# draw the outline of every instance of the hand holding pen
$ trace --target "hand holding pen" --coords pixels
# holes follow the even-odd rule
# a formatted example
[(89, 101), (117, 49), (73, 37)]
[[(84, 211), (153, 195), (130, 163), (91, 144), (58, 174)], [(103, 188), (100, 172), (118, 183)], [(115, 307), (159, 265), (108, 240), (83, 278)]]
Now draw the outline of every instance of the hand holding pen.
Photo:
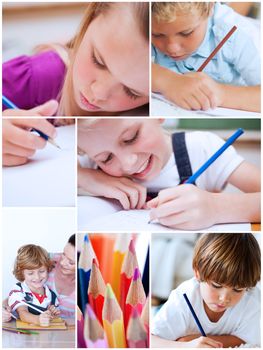
[[(2, 126), (2, 157), (4, 166), (15, 166), (24, 164), (28, 162), (29, 157), (32, 157), (36, 150), (44, 148), (46, 144), (48, 138), (54, 138), (56, 135), (56, 131), (55, 127), (44, 118), (35, 119), (18, 118), (14, 119), (3, 119)], [(38, 135), (29, 131), (36, 128)], [(43, 137), (41, 134), (45, 135), (47, 137)]]

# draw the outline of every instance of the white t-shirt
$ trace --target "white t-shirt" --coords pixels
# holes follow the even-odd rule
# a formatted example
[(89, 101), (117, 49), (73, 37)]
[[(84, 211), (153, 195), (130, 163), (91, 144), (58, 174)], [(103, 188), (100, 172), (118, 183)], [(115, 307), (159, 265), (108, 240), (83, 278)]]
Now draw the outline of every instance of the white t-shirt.
[(170, 340), (175, 340), (183, 336), (195, 334), (199, 334), (200, 332), (189, 309), (183, 296), (183, 293), (186, 293), (206, 334), (209, 335), (232, 335), (237, 337), (249, 344), (260, 346), (260, 291), (258, 287), (253, 288), (245, 293), (241, 300), (233, 307), (227, 309), (218, 322), (211, 322), (207, 316), (203, 305), (203, 301), (200, 292), (199, 282), (194, 278), (182, 283), (179, 287), (172, 291), (167, 302), (162, 307), (154, 318), (151, 330), (154, 335)]
[[(196, 185), (201, 189), (213, 192), (222, 191), (231, 173), (242, 163), (243, 159), (242, 157), (238, 155), (233, 146), (230, 146), (196, 181)], [(224, 141), (214, 133), (208, 132), (195, 131), (195, 132), (185, 132), (186, 145), (193, 173), (197, 171), (224, 143)], [(157, 177), (150, 181), (137, 181), (147, 188), (151, 192), (158, 192), (162, 189), (164, 189), (177, 186), (180, 182), (179, 176), (173, 152), (169, 160)], [(86, 156), (80, 156), (79, 160), (82, 167), (96, 168), (96, 164)]]

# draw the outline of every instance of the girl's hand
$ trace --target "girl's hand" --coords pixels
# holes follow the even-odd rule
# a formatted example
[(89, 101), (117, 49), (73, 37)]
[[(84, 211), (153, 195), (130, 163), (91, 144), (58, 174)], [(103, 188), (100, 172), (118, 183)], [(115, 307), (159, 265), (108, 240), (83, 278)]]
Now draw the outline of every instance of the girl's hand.
[(46, 140), (39, 136), (28, 131), (32, 128), (34, 128), (44, 133), (52, 138), (56, 136), (56, 131), (54, 126), (45, 119), (33, 119), (17, 118), (15, 119), (3, 119), (2, 124), (2, 150), (3, 166), (13, 166), (25, 164), (28, 160), (29, 157), (33, 156), (36, 150), (44, 148), (46, 144)]
[(56, 113), (58, 106), (58, 102), (55, 100), (51, 100), (41, 105), (29, 110), (15, 109), (6, 109), (6, 110), (2, 112), (2, 116), (12, 116), (17, 117), (22, 116), (26, 117), (31, 116), (52, 116)]
[(165, 226), (180, 229), (189, 229), (189, 230), (205, 228), (210, 226), (216, 223), (216, 215), (215, 202), (214, 198), (215, 194), (202, 190), (191, 184), (186, 184), (160, 191), (157, 197), (147, 203), (147, 208), (152, 209), (150, 212), (150, 220), (158, 219), (159, 222)]
[(165, 91), (163, 93), (166, 98), (180, 107), (189, 110), (206, 110), (222, 105), (223, 93), (221, 86), (206, 74), (202, 72), (186, 73), (188, 74), (181, 75), (171, 72), (168, 77), (169, 77), (166, 83)]
[(125, 210), (132, 209), (142, 209), (146, 201), (147, 192), (146, 188), (140, 185), (128, 178), (124, 177), (114, 177), (107, 174), (100, 170), (89, 169), (85, 168), (79, 168), (78, 173), (78, 186), (89, 194), (96, 196), (100, 196), (113, 199), (117, 199)]
[(58, 317), (60, 314), (60, 310), (53, 305), (49, 305), (48, 308), (48, 309), (50, 312), (51, 313), (51, 317), (52, 319)]
[(12, 318), (11, 313), (11, 309), (8, 305), (6, 308), (2, 308), (2, 322), (9, 322), (11, 319)]
[(187, 344), (186, 347), (195, 348), (222, 348), (223, 346), (223, 344), (212, 339), (208, 337), (204, 337), (202, 336), (186, 343)]
[(44, 327), (48, 327), (50, 323), (51, 318), (51, 314), (49, 310), (39, 315), (39, 322), (40, 326)]

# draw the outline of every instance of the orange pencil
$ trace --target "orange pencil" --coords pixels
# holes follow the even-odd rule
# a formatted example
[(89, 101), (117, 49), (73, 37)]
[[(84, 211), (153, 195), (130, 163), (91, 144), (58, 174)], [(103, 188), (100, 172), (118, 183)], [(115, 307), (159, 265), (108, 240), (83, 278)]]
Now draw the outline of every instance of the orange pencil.
[(127, 339), (128, 347), (131, 348), (148, 348), (148, 338), (147, 333), (141, 320), (137, 310), (133, 309), (132, 311), (131, 318), (130, 318), (127, 330)]
[(127, 295), (125, 307), (124, 318), (125, 330), (127, 329), (128, 323), (133, 309), (136, 309), (140, 316), (141, 313), (146, 300), (146, 297), (141, 278), (140, 273), (138, 268), (135, 268), (133, 278)]
[(120, 301), (120, 286), (121, 270), (124, 258), (127, 251), (128, 251), (129, 243), (131, 239), (131, 234), (118, 234), (117, 238), (115, 242), (113, 256), (112, 272), (111, 279), (111, 284), (116, 297), (118, 301), (119, 303)]
[(104, 304), (103, 309), (103, 324), (107, 339), (109, 347), (114, 348), (114, 347), (119, 348), (126, 348), (126, 343), (124, 327), (123, 316), (122, 311), (111, 288), (110, 284), (107, 284)]
[(204, 71), (203, 70), (212, 59), (222, 47), (229, 38), (230, 38), (237, 28), (238, 27), (234, 26), (232, 28), (221, 41), (212, 52), (209, 56), (199, 68), (197, 71), (198, 72)]
[(97, 261), (93, 258), (89, 285), (88, 292), (88, 296), (89, 302), (96, 316), (102, 325), (102, 312), (104, 300), (104, 297), (106, 286), (98, 266)]
[(144, 326), (147, 332), (148, 345), (149, 343), (149, 295), (147, 298), (141, 314), (141, 319)]
[(122, 266), (121, 273), (121, 280), (120, 305), (123, 311), (125, 311), (125, 307), (126, 299), (130, 285), (131, 283), (135, 268), (137, 268), (138, 264), (135, 249), (133, 240), (130, 241), (130, 242), (128, 251), (125, 256), (124, 259)]

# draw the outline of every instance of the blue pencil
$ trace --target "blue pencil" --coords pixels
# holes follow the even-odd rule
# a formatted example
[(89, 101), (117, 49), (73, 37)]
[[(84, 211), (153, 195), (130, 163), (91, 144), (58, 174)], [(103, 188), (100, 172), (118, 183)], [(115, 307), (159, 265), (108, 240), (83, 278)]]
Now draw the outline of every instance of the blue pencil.
[(215, 161), (228, 147), (234, 143), (236, 139), (244, 133), (244, 130), (240, 128), (239, 128), (217, 151), (189, 178), (185, 183), (186, 184), (193, 184), (196, 180), (211, 164), (215, 162)]
[[(58, 148), (60, 148), (52, 138), (51, 138), (47, 135), (41, 131), (34, 128), (32, 128), (31, 131), (33, 131), (39, 134), (40, 138), (41, 137), (53, 145)], [(12, 109), (18, 109), (18, 107), (11, 101), (6, 97), (3, 94), (2, 97), (2, 102), (7, 108)]]
[(198, 328), (200, 331), (202, 335), (202, 336), (206, 337), (206, 334), (194, 310), (185, 292), (183, 295), (186, 302), (191, 312), (198, 327)]

